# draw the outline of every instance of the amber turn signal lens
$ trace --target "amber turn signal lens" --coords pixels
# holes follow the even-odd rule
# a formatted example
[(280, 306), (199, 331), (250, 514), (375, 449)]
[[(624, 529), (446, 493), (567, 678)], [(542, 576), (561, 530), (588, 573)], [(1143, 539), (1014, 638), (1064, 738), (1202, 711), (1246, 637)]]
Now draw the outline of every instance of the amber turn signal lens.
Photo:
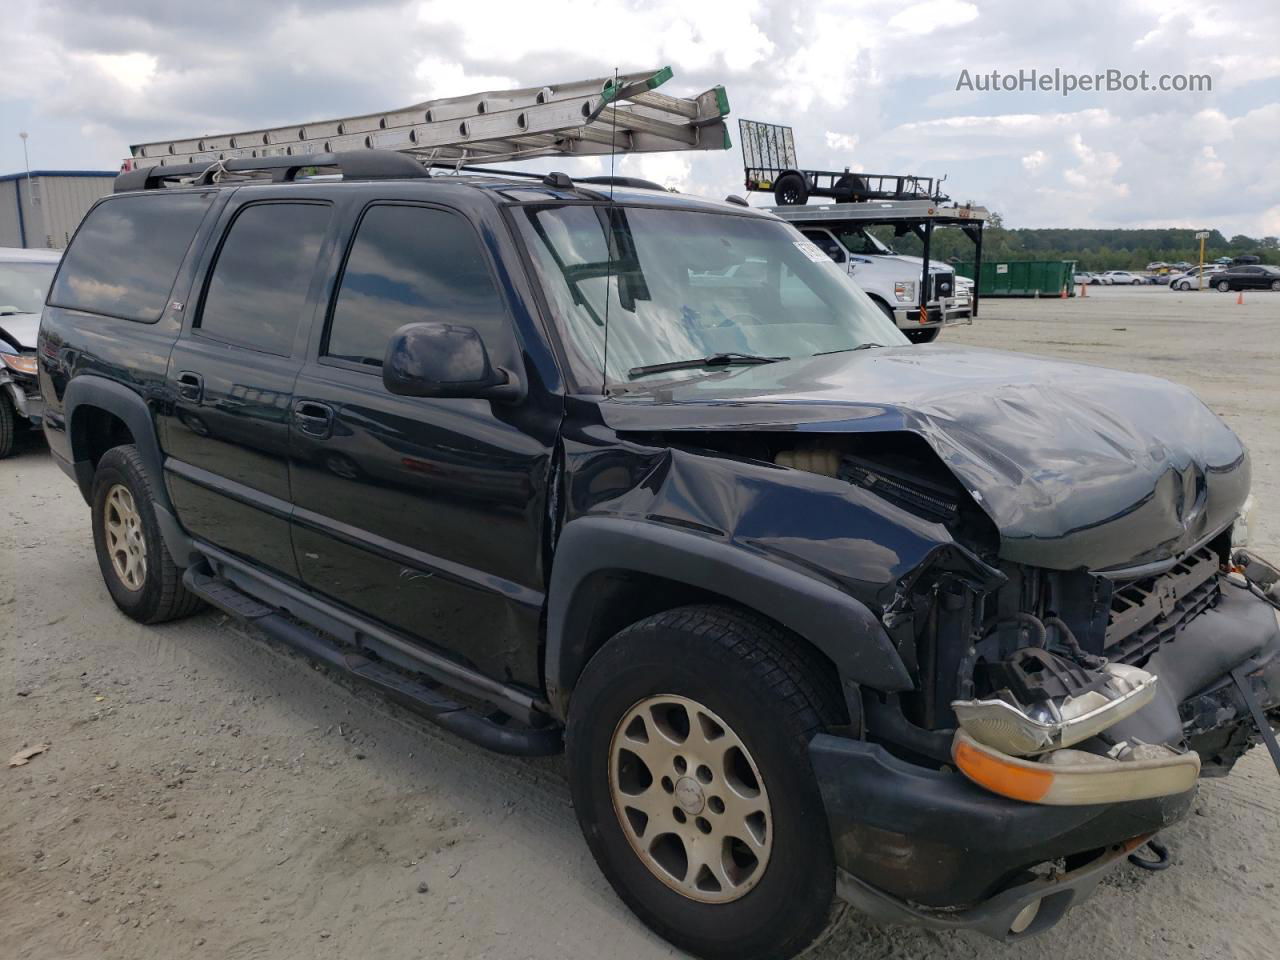
[(1031, 769), (1028, 764), (1008, 763), (994, 754), (980, 750), (967, 739), (958, 739), (954, 743), (953, 756), (957, 766), (969, 779), (995, 793), (1009, 798), (1031, 803), (1041, 802), (1053, 784), (1054, 775), (1050, 770)]

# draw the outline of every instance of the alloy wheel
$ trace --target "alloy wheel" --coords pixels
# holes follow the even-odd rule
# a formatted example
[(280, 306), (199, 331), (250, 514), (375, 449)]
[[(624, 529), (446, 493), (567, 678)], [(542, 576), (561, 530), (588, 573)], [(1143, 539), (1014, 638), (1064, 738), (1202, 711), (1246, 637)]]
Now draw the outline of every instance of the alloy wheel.
[(134, 591), (141, 590), (145, 583), (147, 567), (146, 547), (141, 518), (130, 490), (122, 484), (115, 484), (108, 490), (103, 515), (103, 525), (108, 553), (116, 576), (127, 589)]
[(670, 888), (697, 902), (725, 903), (740, 899), (760, 882), (768, 863), (773, 841), (773, 815), (763, 778), (747, 746), (726, 722), (699, 702), (678, 695), (658, 695), (641, 700), (628, 710), (616, 728), (610, 745), (610, 789), (615, 812), (632, 848), (651, 873)]

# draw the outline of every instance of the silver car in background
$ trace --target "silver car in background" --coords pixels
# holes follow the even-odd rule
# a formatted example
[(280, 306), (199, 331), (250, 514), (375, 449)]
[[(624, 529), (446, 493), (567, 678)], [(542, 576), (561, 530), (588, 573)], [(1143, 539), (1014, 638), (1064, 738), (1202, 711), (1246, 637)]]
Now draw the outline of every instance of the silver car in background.
[(37, 381), (36, 346), (41, 310), (61, 256), (61, 251), (36, 249), (0, 248), (0, 459), (12, 453), (17, 431), (25, 427), (39, 427), (43, 413), (43, 404)]

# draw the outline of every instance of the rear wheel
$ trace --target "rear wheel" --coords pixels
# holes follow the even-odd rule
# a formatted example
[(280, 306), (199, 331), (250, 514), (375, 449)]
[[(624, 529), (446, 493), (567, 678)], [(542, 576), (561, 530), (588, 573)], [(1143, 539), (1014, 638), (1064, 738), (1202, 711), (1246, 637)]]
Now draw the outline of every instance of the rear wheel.
[(93, 535), (101, 573), (114, 602), (129, 617), (143, 623), (157, 623), (189, 615), (202, 607), (202, 602), (182, 585), (182, 570), (173, 561), (163, 541), (155, 514), (151, 487), (136, 447), (128, 445), (112, 448), (103, 455), (95, 471), (92, 498)]
[(0, 459), (7, 457), (12, 453), (14, 442), (16, 417), (13, 403), (5, 390), (0, 389)]
[(808, 198), (808, 186), (803, 176), (797, 173), (788, 173), (781, 176), (775, 184), (775, 200), (778, 205), (804, 205)]
[(1222, 280), (1216, 284), (1217, 291), (1222, 292), (1228, 292), (1230, 289), (1230, 285), (1228, 281)]
[(834, 887), (834, 861), (824, 808), (808, 758), (808, 741), (828, 725), (842, 722), (838, 688), (800, 641), (768, 622), (732, 608), (694, 605), (654, 615), (620, 632), (592, 658), (572, 696), (566, 740), (575, 810), (594, 857), (620, 897), (643, 921), (674, 944), (701, 957), (746, 960), (793, 956), (811, 943), (829, 921)]

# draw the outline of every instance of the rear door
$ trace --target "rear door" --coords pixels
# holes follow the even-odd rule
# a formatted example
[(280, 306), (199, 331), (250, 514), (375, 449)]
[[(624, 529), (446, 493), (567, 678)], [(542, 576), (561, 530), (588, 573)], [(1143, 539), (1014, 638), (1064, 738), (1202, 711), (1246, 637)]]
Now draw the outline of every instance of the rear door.
[(183, 332), (170, 357), (167, 388), (174, 401), (165, 418), (166, 482), (183, 524), (195, 536), (288, 576), (298, 577), (289, 529), (290, 498), (287, 456), (293, 385), (301, 365), (308, 324), (324, 284), (318, 269), (329, 238), (333, 204), (313, 188), (298, 186), (269, 191), (242, 190), (227, 206), (193, 289)]
[(447, 207), (388, 200), (353, 211), (359, 221), (338, 269), (340, 277), (326, 326), (319, 329), (295, 388), (291, 460), (295, 544), (302, 581), (317, 591), (430, 647), (447, 650), (489, 675), (535, 687), (539, 682), (538, 631), (543, 593), (542, 555), (547, 479), (560, 418), (560, 400), (534, 388), (518, 406), (467, 398), (412, 398), (389, 394), (380, 378), (383, 355), (391, 333), (408, 322), (441, 321), (471, 326), (479, 332), (495, 366), (523, 367), (508, 304), (480, 234), (467, 217)]

